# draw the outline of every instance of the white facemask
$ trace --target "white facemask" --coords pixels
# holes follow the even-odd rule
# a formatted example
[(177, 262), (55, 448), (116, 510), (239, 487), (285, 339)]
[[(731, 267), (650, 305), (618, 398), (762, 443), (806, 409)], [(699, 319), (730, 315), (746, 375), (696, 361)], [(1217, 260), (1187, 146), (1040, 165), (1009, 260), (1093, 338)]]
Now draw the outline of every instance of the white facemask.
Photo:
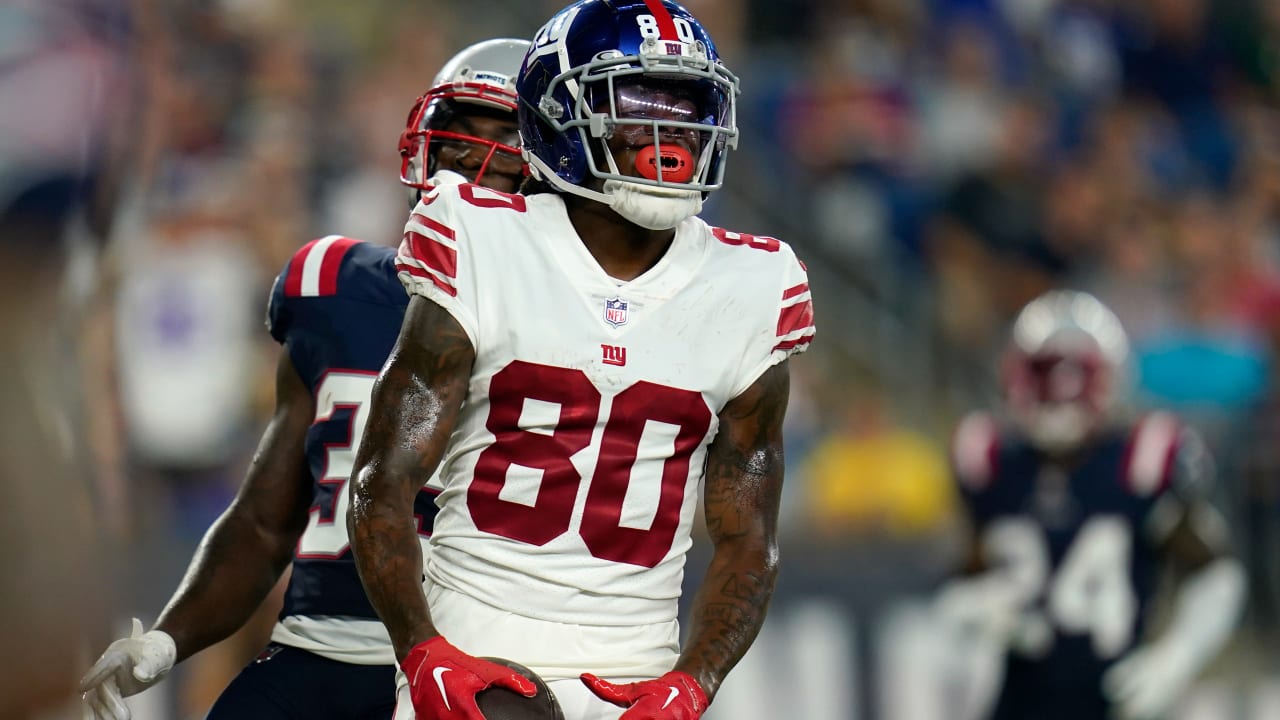
[(699, 213), (702, 206), (702, 193), (695, 191), (646, 186), (612, 179), (604, 181), (603, 193), (609, 197), (609, 206), (621, 216), (642, 227), (652, 230), (662, 230), (674, 228), (682, 221)]

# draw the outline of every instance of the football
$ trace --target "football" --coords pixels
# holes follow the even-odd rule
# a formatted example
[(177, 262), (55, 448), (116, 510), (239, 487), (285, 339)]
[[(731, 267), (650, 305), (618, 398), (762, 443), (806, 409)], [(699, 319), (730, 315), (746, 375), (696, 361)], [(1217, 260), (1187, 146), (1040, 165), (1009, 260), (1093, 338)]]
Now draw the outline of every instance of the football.
[(505, 688), (492, 687), (480, 692), (476, 697), (478, 705), (486, 720), (564, 720), (564, 715), (554, 695), (544, 680), (531, 670), (513, 661), (501, 658), (487, 657), (486, 660), (511, 668), (533, 681), (537, 687), (537, 694), (530, 699)]

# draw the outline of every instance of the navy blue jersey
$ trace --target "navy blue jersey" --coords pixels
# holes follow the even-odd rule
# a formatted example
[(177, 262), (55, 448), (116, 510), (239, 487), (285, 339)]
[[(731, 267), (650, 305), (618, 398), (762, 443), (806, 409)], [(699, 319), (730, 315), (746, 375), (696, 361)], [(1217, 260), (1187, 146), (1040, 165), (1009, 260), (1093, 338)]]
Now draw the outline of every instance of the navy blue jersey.
[[(306, 454), (315, 492), (308, 524), (295, 550), (293, 570), (281, 616), (344, 616), (377, 619), (364, 592), (350, 552), (346, 524), (348, 501), (347, 485), (367, 417), (373, 384), (398, 336), (408, 299), (395, 271), (395, 250), (338, 236), (330, 236), (314, 241), (297, 252), (275, 281), (269, 303), (267, 325), (273, 337), (282, 344), (298, 374), (316, 398), (316, 416), (306, 438)], [(422, 538), (429, 537), (436, 511), (434, 490), (424, 489), (414, 503)]]
[(988, 567), (1008, 571), (1025, 593), (1025, 612), (1009, 650), (1002, 706), (1009, 709), (1008, 717), (1050, 717), (1054, 708), (1085, 708), (1101, 702), (1100, 679), (1104, 671), (1141, 638), (1143, 619), (1155, 589), (1160, 547), (1187, 486), (1204, 482), (1179, 455), (1191, 452), (1187, 434), (1173, 416), (1156, 412), (1129, 426), (1106, 431), (1068, 462), (1053, 461), (987, 415), (973, 415), (962, 423), (956, 435), (954, 458), (962, 496)]

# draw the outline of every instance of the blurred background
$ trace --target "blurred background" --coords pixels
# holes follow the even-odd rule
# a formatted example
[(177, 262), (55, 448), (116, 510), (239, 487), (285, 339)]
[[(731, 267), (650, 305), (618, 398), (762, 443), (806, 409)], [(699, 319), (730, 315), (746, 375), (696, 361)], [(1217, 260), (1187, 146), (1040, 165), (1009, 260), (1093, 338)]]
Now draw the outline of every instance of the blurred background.
[[(1182, 705), (1183, 719), (1280, 718), (1280, 385), (1276, 384), (1280, 320), (1280, 2), (1250, 0), (687, 0), (743, 83), (739, 120), (744, 140), (704, 215), (712, 223), (790, 241), (809, 268), (820, 332), (812, 351), (793, 364), (782, 574), (766, 631), (713, 708), (717, 718), (945, 718), (964, 690), (948, 680), (958, 660), (924, 612), (929, 595), (958, 562), (958, 506), (946, 463), (949, 434), (963, 412), (997, 402), (997, 359), (1013, 316), (1025, 301), (1054, 286), (1090, 290), (1119, 314), (1135, 349), (1128, 398), (1138, 407), (1170, 407), (1207, 436), (1220, 466), (1217, 495), (1251, 579), (1248, 612), (1234, 643)], [(8, 642), (0, 668), (0, 717), (49, 717), (85, 668), (133, 614), (151, 621), (175, 586), (200, 536), (233, 495), (271, 406), (274, 346), (262, 324), (270, 281), (295, 250), (314, 237), (336, 233), (394, 245), (406, 216), (395, 145), (409, 107), (448, 57), (468, 43), (495, 36), (531, 37), (561, 0), (0, 0), (0, 394), (12, 406), (0, 416), (5, 503), (0, 509), (0, 628)], [(277, 608), (264, 607), (260, 625), (184, 664), (143, 703), (142, 720), (199, 718), (232, 675), (260, 646)]]

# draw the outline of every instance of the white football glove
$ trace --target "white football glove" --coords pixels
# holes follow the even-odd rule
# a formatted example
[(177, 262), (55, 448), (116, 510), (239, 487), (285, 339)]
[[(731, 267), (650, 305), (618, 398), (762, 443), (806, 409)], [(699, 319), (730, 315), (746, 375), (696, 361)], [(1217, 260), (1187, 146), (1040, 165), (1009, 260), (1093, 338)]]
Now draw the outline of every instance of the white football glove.
[(1109, 669), (1103, 677), (1103, 691), (1114, 706), (1113, 715), (1120, 720), (1150, 720), (1166, 715), (1175, 705), (1192, 681), (1228, 640), (1236, 624), (1243, 606), (1246, 584), (1243, 568), (1237, 560), (1221, 558), (1208, 564), (1183, 582), (1178, 592), (1173, 621), (1157, 640), (1134, 649)]
[(1132, 651), (1109, 669), (1103, 677), (1103, 690), (1113, 704), (1113, 719), (1118, 720), (1156, 720), (1165, 716), (1179, 700), (1199, 669), (1192, 659), (1175, 647), (1156, 643)]
[(171, 636), (162, 631), (154, 630), (144, 633), (141, 621), (134, 618), (131, 636), (114, 641), (83, 678), (80, 686), (86, 708), (86, 717), (92, 720), (130, 720), (132, 714), (122, 699), (142, 691), (159, 681), (174, 665), (177, 652), (175, 643)]
[(936, 616), (954, 631), (964, 635), (978, 635), (1003, 647), (1009, 640), (1017, 626), (1024, 603), (1015, 589), (996, 575), (981, 575), (951, 581), (940, 590), (933, 606)]

